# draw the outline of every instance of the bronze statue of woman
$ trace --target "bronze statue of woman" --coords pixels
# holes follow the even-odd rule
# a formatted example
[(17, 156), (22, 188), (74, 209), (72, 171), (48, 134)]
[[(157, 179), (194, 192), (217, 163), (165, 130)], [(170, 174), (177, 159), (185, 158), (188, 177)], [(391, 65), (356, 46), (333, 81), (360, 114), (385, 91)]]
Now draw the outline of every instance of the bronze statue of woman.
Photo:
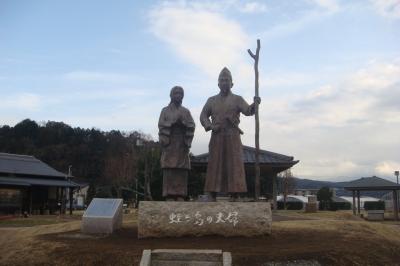
[(162, 109), (160, 116), (158, 125), (159, 129), (159, 141), (162, 147), (161, 162), (161, 167), (163, 171), (163, 196), (168, 200), (183, 200), (187, 195), (187, 187), (188, 173), (190, 169), (190, 163), (189, 152), (194, 134), (195, 124), (189, 110), (181, 105), (184, 95), (183, 87), (176, 86), (171, 89), (170, 96), (171, 100), (170, 104)]

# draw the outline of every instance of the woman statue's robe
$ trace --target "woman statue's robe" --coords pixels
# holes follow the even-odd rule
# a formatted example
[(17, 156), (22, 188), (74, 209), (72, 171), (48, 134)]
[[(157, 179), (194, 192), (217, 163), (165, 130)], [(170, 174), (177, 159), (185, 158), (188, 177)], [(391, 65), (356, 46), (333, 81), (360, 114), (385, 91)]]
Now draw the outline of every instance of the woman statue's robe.
[(187, 186), (188, 172), (190, 169), (189, 151), (194, 134), (195, 124), (189, 110), (184, 107), (170, 103), (167, 107), (163, 108), (161, 112), (158, 125), (159, 129), (159, 140), (162, 146), (161, 163), (161, 167), (163, 170), (163, 196), (187, 196)]

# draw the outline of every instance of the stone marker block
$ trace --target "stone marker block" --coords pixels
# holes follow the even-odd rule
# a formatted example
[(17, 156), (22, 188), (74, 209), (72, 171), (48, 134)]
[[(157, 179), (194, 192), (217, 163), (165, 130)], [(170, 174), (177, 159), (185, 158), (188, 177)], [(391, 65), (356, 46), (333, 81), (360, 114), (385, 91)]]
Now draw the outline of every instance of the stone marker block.
[(384, 210), (368, 210), (367, 213), (367, 219), (373, 221), (383, 221), (384, 219)]
[(142, 255), (142, 259), (141, 257), (140, 265), (138, 266), (151, 266), (151, 250), (143, 250)]
[(232, 257), (230, 252), (223, 252), (223, 266), (231, 266), (232, 264)]
[(94, 198), (84, 213), (82, 217), (81, 230), (83, 233), (96, 234), (111, 234), (115, 230), (122, 226), (122, 199), (112, 199)]
[(308, 213), (316, 213), (318, 209), (318, 205), (317, 202), (307, 202), (305, 205), (305, 212)]
[(144, 250), (141, 258), (140, 266), (232, 266), (232, 261), (230, 252), (223, 252), (220, 250), (207, 250), (185, 249), (158, 249), (154, 250)]
[(212, 235), (233, 236), (252, 236), (267, 235), (271, 233), (271, 228), (272, 218), (270, 204), (266, 202), (173, 202), (141, 201), (139, 205), (138, 222), (138, 238), (155, 237), (171, 237)]

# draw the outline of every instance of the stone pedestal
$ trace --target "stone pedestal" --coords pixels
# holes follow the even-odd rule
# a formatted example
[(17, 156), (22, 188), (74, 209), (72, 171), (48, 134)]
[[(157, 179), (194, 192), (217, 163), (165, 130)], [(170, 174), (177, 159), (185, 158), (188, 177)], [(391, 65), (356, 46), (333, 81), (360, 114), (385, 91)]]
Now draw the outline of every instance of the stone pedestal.
[(171, 237), (194, 236), (212, 235), (233, 236), (254, 236), (267, 235), (271, 233), (271, 229), (272, 217), (270, 204), (266, 202), (167, 202), (143, 201), (139, 203), (138, 226), (138, 238), (155, 237)]
[(84, 233), (97, 234), (111, 234), (115, 230), (122, 226), (122, 199), (112, 199), (94, 198), (85, 212), (82, 217), (81, 231)]

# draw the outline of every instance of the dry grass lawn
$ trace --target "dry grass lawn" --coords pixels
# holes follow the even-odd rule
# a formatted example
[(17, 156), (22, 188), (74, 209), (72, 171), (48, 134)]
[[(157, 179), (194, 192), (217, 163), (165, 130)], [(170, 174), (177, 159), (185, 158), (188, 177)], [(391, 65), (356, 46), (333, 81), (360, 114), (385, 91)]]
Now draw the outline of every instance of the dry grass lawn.
[(350, 212), (320, 212), (313, 214), (307, 214), (295, 211), (279, 211), (274, 214), (273, 231), (271, 236), (252, 238), (235, 237), (227, 238), (218, 236), (152, 239), (137, 239), (136, 214), (124, 215), (124, 224), (122, 229), (110, 236), (87, 236), (80, 233), (80, 216), (66, 217), (35, 217), (29, 222), (16, 220), (0, 223), (0, 265), (138, 265), (142, 249), (171, 248), (186, 248), (219, 249), (232, 252), (234, 265), (264, 265), (268, 262), (282, 262), (298, 260), (317, 261), (323, 265), (400, 265), (400, 222), (369, 222), (353, 216)]

